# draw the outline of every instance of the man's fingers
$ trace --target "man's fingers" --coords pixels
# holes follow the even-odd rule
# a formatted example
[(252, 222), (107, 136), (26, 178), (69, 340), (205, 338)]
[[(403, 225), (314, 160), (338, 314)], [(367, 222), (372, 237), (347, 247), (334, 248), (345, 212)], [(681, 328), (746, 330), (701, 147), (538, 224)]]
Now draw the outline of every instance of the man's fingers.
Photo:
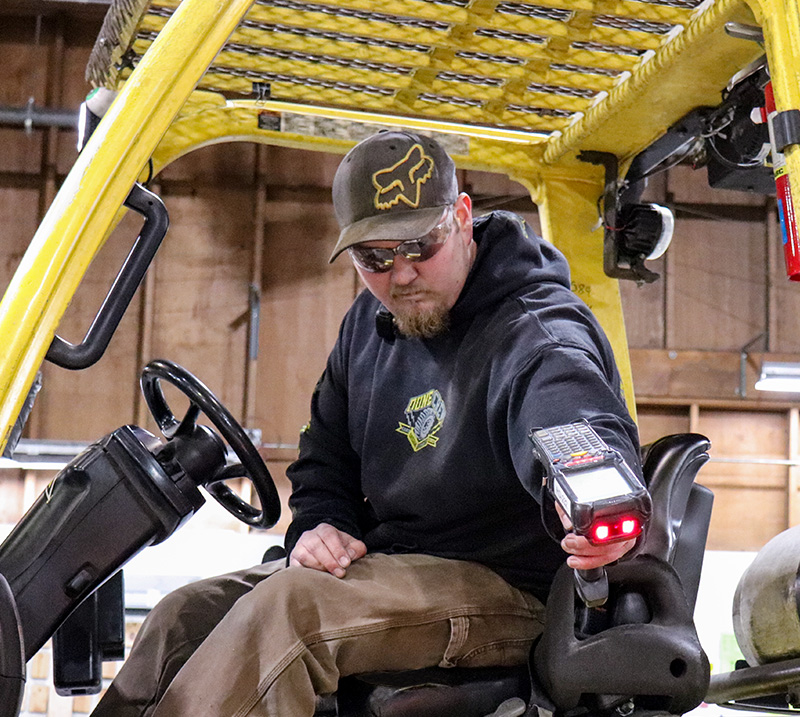
[(348, 539), (345, 543), (346, 551), (351, 561), (357, 560), (367, 554), (367, 547), (363, 541), (353, 538), (345, 533), (341, 534)]
[(334, 555), (318, 531), (314, 529), (303, 534), (293, 549), (291, 557), (297, 560), (302, 566), (328, 572), (338, 577), (344, 577), (345, 571), (340, 562), (340, 558)]
[(584, 537), (569, 533), (561, 543), (564, 550), (571, 554), (566, 563), (571, 567), (579, 569), (589, 569), (603, 566), (618, 560), (635, 545), (635, 539), (601, 545), (593, 545)]
[(612, 562), (619, 559), (622, 555), (615, 558), (603, 557), (602, 556), (596, 557), (577, 556), (571, 555), (567, 560), (567, 565), (570, 567), (581, 570), (589, 570), (591, 569), (605, 566)]
[(636, 541), (632, 539), (596, 545), (592, 543), (585, 537), (570, 533), (562, 540), (561, 544), (564, 550), (574, 555), (593, 557), (605, 555), (622, 555), (632, 548)]
[(348, 549), (348, 542), (354, 540), (351, 536), (327, 524), (321, 524), (319, 527), (318, 535), (323, 544), (336, 563), (338, 567), (347, 568), (350, 564), (353, 558)]
[[(295, 563), (300, 566), (331, 573), (339, 577), (344, 575), (344, 570), (340, 567), (338, 563), (320, 541), (312, 536), (296, 544), (291, 556), (290, 565)], [(341, 575), (338, 575), (336, 571), (340, 571)]]
[(303, 533), (293, 549), (290, 559), (290, 565), (297, 563), (297, 565), (328, 572), (337, 577), (344, 577), (351, 562), (364, 556), (367, 551), (365, 543), (328, 524), (323, 523), (310, 530)]
[(572, 530), (573, 526), (569, 517), (565, 512), (559, 503), (555, 502), (555, 507), (559, 518), (565, 531), (568, 532)]

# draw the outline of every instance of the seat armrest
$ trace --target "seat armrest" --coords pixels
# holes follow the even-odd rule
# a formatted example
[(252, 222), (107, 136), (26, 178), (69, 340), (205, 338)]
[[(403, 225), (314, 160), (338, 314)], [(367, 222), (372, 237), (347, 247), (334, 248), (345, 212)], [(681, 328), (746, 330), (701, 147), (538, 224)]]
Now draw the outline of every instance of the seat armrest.
[(673, 555), (672, 563), (681, 580), (688, 604), (693, 610), (696, 602), (714, 498), (712, 491), (704, 486), (695, 483), (691, 489), (679, 537)]
[(677, 543), (695, 477), (698, 471), (707, 461), (710, 442), (705, 436), (693, 433), (686, 433), (667, 436), (643, 448), (643, 475), (652, 499), (653, 509), (644, 543), (639, 552), (651, 555), (669, 563), (673, 562)]

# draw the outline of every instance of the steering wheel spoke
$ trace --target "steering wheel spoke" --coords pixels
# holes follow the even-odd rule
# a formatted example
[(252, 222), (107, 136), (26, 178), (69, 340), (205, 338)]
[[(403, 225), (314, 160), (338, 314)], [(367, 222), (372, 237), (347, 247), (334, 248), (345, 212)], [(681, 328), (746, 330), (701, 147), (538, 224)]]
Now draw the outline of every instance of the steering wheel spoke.
[(241, 463), (233, 463), (226, 466), (215, 474), (215, 475), (203, 485), (207, 488), (218, 483), (222, 483), (228, 480), (245, 477), (248, 477), (248, 474), (244, 467)]
[(184, 416), (173, 433), (173, 436), (191, 435), (193, 432), (201, 412), (201, 409), (192, 401)]
[[(262, 458), (242, 427), (207, 387), (183, 367), (166, 360), (157, 360), (149, 363), (142, 372), (141, 385), (146, 403), (163, 434), (168, 440), (190, 437), (194, 434), (201, 412), (209, 419), (220, 435), (237, 456), (240, 462), (227, 466), (201, 481), (211, 495), (234, 516), (253, 527), (266, 528), (272, 527), (278, 520), (281, 511), (280, 500), (273, 480)], [(191, 405), (181, 421), (177, 420), (165, 400), (160, 385), (160, 380), (165, 380), (175, 386), (190, 399)], [(247, 503), (226, 485), (223, 481), (244, 476), (252, 482), (261, 505), (261, 510)]]

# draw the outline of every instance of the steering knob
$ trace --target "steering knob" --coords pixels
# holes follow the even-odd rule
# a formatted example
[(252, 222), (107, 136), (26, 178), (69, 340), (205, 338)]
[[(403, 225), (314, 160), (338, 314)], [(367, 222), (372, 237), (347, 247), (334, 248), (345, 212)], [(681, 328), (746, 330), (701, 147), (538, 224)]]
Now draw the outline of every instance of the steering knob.
[[(247, 524), (259, 528), (270, 528), (279, 520), (281, 509), (278, 493), (268, 468), (244, 430), (208, 388), (186, 369), (171, 361), (159, 359), (149, 363), (143, 370), (140, 383), (146, 403), (167, 442), (161, 452), (175, 457), (186, 473), (202, 486), (229, 512)], [(162, 380), (169, 382), (190, 399), (191, 403), (182, 419), (177, 419), (165, 399), (160, 384)], [(225, 480), (245, 476), (252, 482), (261, 504), (260, 509), (244, 501), (226, 485)], [(225, 448), (223, 439), (241, 462), (225, 465)], [(201, 412), (207, 417), (218, 431), (218, 435), (206, 427), (196, 425)]]

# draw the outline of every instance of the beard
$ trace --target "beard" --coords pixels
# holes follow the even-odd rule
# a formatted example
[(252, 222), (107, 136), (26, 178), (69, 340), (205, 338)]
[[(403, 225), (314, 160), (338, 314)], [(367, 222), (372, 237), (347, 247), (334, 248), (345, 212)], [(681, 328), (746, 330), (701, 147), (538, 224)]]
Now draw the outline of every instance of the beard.
[(443, 333), (449, 328), (449, 310), (442, 306), (437, 305), (432, 308), (412, 310), (398, 309), (394, 316), (395, 325), (402, 335), (408, 338), (415, 338), (428, 339)]

